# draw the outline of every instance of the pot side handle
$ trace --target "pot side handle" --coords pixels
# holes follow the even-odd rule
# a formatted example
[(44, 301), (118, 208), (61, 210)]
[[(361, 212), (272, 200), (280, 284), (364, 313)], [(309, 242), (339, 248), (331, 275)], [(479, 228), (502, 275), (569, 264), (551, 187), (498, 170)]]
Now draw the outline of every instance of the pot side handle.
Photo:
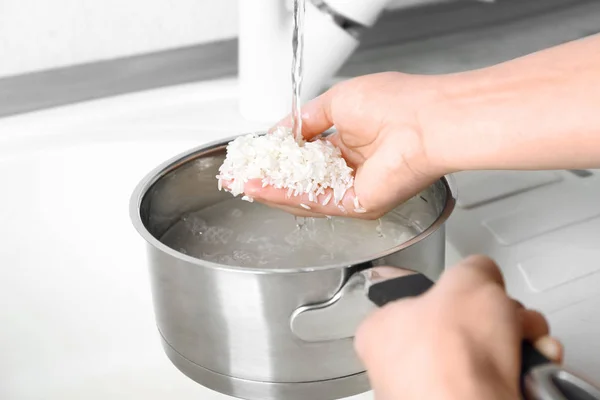
[[(587, 381), (575, 375), (547, 358), (536, 349), (527, 341), (523, 341), (521, 345), (522, 355), (521, 363), (520, 384), (522, 394), (526, 400), (600, 400), (600, 390)], [(419, 273), (386, 280), (371, 285), (368, 290), (368, 297), (377, 307), (382, 307), (389, 303), (403, 298), (421, 295), (431, 288), (435, 284), (428, 278)]]

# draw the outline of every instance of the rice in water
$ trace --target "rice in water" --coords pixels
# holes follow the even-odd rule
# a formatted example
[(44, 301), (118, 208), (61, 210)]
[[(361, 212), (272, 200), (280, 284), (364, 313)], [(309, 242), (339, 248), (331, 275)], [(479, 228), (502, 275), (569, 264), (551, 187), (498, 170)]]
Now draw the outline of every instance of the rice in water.
[(261, 204), (242, 201), (238, 198), (232, 198), (185, 216), (168, 230), (160, 240), (166, 245), (175, 250), (193, 257), (227, 265), (265, 269), (315, 267), (330, 265), (336, 263), (354, 262), (358, 259), (370, 258), (407, 241), (424, 230), (420, 227), (412, 224), (403, 216), (402, 208), (384, 216), (380, 222), (345, 218), (319, 219), (309, 218), (297, 224), (293, 216)]

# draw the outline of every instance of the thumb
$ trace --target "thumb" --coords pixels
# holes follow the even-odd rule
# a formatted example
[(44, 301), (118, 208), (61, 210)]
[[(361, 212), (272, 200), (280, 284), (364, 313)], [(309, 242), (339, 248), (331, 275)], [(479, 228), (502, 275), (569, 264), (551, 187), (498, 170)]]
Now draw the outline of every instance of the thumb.
[[(322, 133), (334, 125), (331, 109), (334, 96), (333, 95), (333, 87), (319, 96), (311, 100), (304, 105), (301, 110), (302, 126), (302, 132), (305, 139), (309, 140)], [(292, 127), (292, 115), (290, 114), (278, 122), (270, 131), (279, 126), (290, 128)]]

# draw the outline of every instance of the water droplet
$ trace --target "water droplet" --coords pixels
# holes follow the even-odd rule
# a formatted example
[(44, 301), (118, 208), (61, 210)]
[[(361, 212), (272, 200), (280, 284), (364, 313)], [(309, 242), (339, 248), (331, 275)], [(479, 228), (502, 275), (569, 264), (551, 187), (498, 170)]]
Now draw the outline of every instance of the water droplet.
[(376, 228), (377, 233), (380, 238), (385, 238), (385, 236), (383, 232), (383, 224), (381, 219), (378, 219), (378, 224)]
[(296, 228), (299, 230), (303, 229), (305, 225), (306, 221), (306, 219), (307, 218), (294, 216), (294, 217), (296, 224)]

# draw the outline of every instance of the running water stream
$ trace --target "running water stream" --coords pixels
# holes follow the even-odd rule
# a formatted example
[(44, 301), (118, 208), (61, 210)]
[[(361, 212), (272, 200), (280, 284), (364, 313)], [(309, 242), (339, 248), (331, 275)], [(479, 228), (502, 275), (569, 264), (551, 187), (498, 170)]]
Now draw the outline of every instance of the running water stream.
[(292, 131), (297, 141), (301, 143), (302, 139), (301, 94), (301, 90), (303, 74), (304, 31), (305, 9), (305, 0), (294, 0), (293, 5), (293, 17), (294, 23), (292, 35), (292, 49), (293, 53), (292, 64), (292, 115), (292, 120), (293, 124)]
[[(299, 144), (303, 143), (302, 129), (301, 102), (301, 90), (303, 75), (303, 61), (304, 39), (305, 0), (293, 0), (293, 20), (294, 22), (292, 36), (292, 64), (291, 71), (292, 93), (292, 132), (296, 140)], [(297, 229), (302, 229), (305, 225), (305, 219), (299, 220), (299, 218), (295, 217)]]

